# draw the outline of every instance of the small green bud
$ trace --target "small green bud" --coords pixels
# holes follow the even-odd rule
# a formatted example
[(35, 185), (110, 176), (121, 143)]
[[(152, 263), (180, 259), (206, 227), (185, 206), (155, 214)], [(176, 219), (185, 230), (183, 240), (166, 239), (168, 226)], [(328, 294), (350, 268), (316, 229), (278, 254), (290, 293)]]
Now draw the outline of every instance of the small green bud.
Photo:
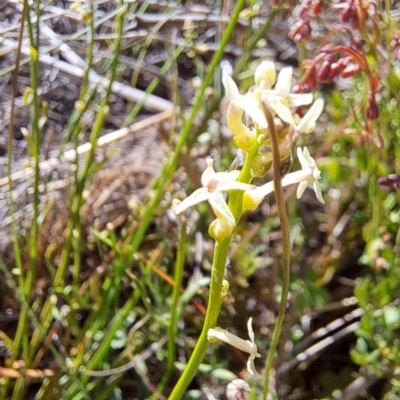
[(272, 154), (270, 153), (262, 153), (264, 154), (259, 154), (255, 156), (251, 164), (251, 168), (250, 172), (253, 177), (264, 177), (269, 170), (271, 169), (272, 163)]

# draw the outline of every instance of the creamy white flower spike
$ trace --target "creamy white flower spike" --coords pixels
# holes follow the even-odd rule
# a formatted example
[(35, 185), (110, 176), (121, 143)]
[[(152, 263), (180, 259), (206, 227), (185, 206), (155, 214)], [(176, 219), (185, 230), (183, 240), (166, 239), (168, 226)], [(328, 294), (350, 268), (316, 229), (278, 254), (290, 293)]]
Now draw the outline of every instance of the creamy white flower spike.
[(254, 339), (254, 333), (252, 327), (252, 318), (250, 318), (247, 325), (250, 341), (242, 339), (224, 329), (217, 327), (213, 329), (209, 329), (207, 335), (208, 340), (213, 344), (217, 344), (221, 341), (231, 345), (241, 350), (250, 354), (247, 364), (247, 368), (250, 374), (254, 375), (257, 373), (255, 369), (254, 359), (262, 356), (258, 352), (257, 346)]
[(213, 168), (213, 158), (207, 158), (207, 167), (202, 175), (201, 180), (203, 187), (195, 191), (175, 207), (174, 212), (178, 215), (190, 207), (207, 200), (210, 204), (217, 218), (213, 223), (213, 227), (214, 237), (220, 239), (230, 236), (236, 224), (235, 219), (226, 202), (222, 192), (232, 190), (251, 190), (256, 186), (236, 181), (241, 171), (223, 172), (216, 173)]
[(292, 94), (290, 93), (292, 82), (293, 69), (290, 67), (284, 67), (280, 72), (274, 90), (263, 90), (262, 93), (261, 98), (266, 100), (272, 109), (283, 121), (288, 123), (294, 127), (297, 127), (291, 112), (291, 109), (299, 106), (311, 104), (313, 100), (313, 96), (311, 93), (303, 94)]
[(241, 95), (236, 84), (232, 78), (228, 74), (225, 69), (222, 72), (222, 82), (224, 86), (226, 94), (231, 103), (236, 106), (242, 109), (253, 121), (261, 129), (266, 129), (268, 125), (266, 118), (258, 103), (252, 94), (248, 92), (248, 95)]
[[(321, 187), (318, 181), (321, 177), (321, 173), (316, 164), (314, 159), (310, 155), (308, 149), (304, 147), (303, 151), (299, 148), (297, 148), (297, 153), (302, 170), (287, 174), (281, 181), (283, 187), (299, 183), (297, 194), (297, 198), (300, 198), (309, 184), (313, 184), (317, 199), (323, 204), (325, 204), (324, 200), (322, 196)], [(273, 180), (261, 186), (245, 192), (243, 202), (243, 206), (245, 210), (252, 210), (256, 209), (266, 196), (274, 191), (274, 185)]]

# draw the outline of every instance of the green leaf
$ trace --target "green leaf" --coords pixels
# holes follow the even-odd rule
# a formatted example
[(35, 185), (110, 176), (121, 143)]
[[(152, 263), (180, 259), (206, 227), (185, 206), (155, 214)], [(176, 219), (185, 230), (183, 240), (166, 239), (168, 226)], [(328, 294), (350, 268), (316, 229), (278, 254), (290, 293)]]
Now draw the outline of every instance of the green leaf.
[(385, 322), (388, 327), (392, 329), (394, 329), (400, 326), (400, 312), (398, 308), (391, 306), (387, 307), (386, 307), (383, 311)]
[(351, 350), (350, 351), (350, 356), (352, 361), (356, 364), (361, 366), (365, 364), (366, 356), (367, 355), (361, 354), (357, 351), (358, 350), (353, 349)]
[(211, 371), (211, 376), (219, 380), (226, 381), (230, 381), (237, 378), (237, 376), (229, 370), (221, 368), (217, 368)]

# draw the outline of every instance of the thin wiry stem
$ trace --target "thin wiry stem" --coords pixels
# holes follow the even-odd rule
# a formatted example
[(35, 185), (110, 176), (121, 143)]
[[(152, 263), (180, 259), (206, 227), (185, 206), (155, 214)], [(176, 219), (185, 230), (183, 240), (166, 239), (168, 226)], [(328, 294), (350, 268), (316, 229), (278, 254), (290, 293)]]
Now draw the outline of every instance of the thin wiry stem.
[(277, 348), (281, 334), (283, 324), (285, 315), (289, 289), (290, 273), (290, 231), (282, 185), (280, 167), (281, 167), (278, 137), (275, 127), (273, 116), (267, 101), (262, 101), (263, 107), (268, 122), (273, 160), (273, 178), (277, 208), (281, 226), (283, 245), (283, 259), (282, 282), (282, 292), (278, 315), (268, 356), (266, 361), (265, 376), (263, 395), (264, 400), (267, 398), (269, 391), (270, 372), (272, 368), (275, 352)]
[[(24, 286), (24, 277), (22, 273), (22, 258), (18, 238), (18, 234), (15, 217), (15, 207), (13, 197), (13, 191), (12, 182), (10, 178), (12, 170), (12, 152), (13, 146), (14, 126), (15, 104), (15, 99), (17, 91), (17, 86), (21, 52), (21, 47), (22, 43), (25, 19), (25, 10), (28, 6), (26, 0), (23, 2), (23, 9), (21, 19), (21, 26), (18, 41), (18, 46), (16, 50), (16, 66), (14, 72), (12, 89), (11, 102), (10, 119), (8, 137), (8, 145), (7, 149), (8, 155), (7, 176), (9, 177), (9, 204), (10, 210), (13, 241), (14, 256), (16, 269), (20, 272), (18, 276), (19, 284), (21, 290)], [(5, 377), (0, 394), (0, 398), (3, 399), (7, 396), (10, 380), (11, 379)], [(16, 332), (20, 334), (15, 336), (14, 344), (19, 348), (19, 343), (22, 339), (22, 335), (26, 324), (19, 324), (20, 329)], [(11, 360), (14, 361), (18, 355), (16, 351)]]

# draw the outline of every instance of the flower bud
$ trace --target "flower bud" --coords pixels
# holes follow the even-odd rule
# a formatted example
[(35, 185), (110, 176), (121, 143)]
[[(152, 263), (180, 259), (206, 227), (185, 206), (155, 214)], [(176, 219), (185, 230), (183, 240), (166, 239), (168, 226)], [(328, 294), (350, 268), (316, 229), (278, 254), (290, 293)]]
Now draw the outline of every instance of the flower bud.
[(217, 241), (222, 241), (222, 240), (227, 238), (227, 237), (231, 236), (232, 232), (233, 232), (234, 226), (232, 226), (228, 223), (220, 218), (218, 218), (211, 222), (211, 223), (209, 227), (209, 233), (210, 237), (211, 237)]
[(348, 65), (344, 70), (340, 72), (340, 77), (343, 78), (347, 78), (361, 72), (361, 67), (355, 64), (351, 64), (353, 65)]
[(275, 64), (271, 61), (264, 61), (256, 68), (254, 76), (256, 85), (260, 86), (263, 89), (269, 90), (275, 84), (276, 80), (276, 73)]
[(234, 135), (234, 139), (233, 139), (235, 146), (245, 151), (250, 150), (254, 144), (256, 139), (256, 135), (254, 131), (252, 131), (246, 127), (242, 120), (244, 112), (241, 108), (237, 106), (232, 103), (230, 103), (227, 110), (227, 123), (228, 127)]
[(242, 206), (243, 212), (248, 211), (252, 211), (256, 210), (263, 200), (265, 196), (261, 194), (261, 196), (257, 189), (253, 190), (244, 192), (243, 200), (243, 204)]
[(272, 165), (272, 154), (270, 153), (266, 153), (262, 154), (259, 154), (252, 160), (250, 172), (253, 177), (264, 177), (270, 169)]
[(328, 60), (324, 60), (321, 65), (318, 69), (316, 74), (317, 76), (318, 81), (323, 82), (321, 83), (326, 83), (331, 81), (331, 79), (329, 79), (331, 74), (331, 64)]

